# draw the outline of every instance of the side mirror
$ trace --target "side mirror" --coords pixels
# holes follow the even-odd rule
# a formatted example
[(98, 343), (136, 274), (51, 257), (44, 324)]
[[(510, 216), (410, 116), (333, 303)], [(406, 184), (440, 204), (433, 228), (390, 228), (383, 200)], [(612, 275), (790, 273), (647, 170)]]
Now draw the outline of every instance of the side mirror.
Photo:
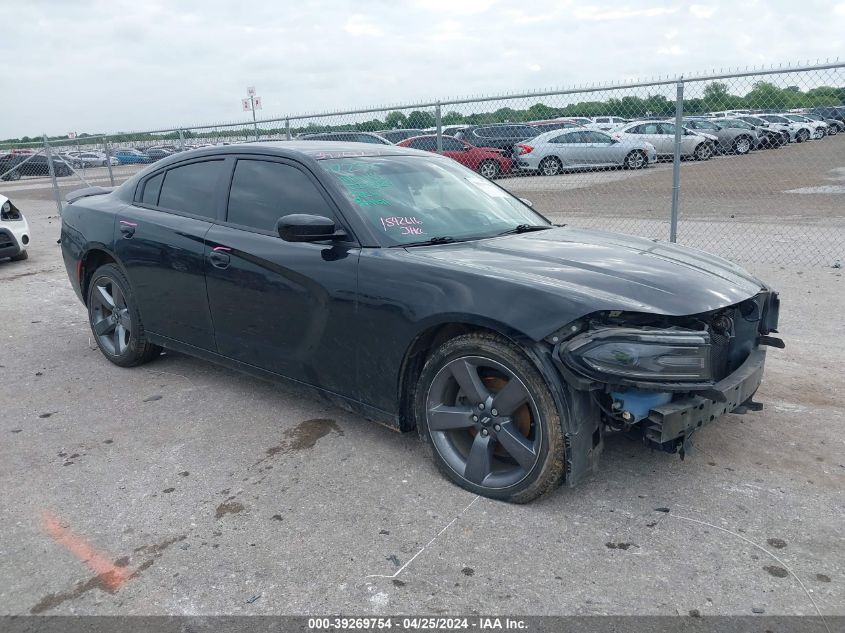
[(306, 242), (330, 240), (345, 238), (347, 234), (341, 230), (337, 230), (334, 221), (322, 216), (303, 214), (291, 214), (280, 218), (277, 222), (276, 226), (278, 234), (283, 240), (291, 242)]
[(519, 198), (520, 201), (524, 204), (529, 207), (533, 207), (533, 203), (529, 200), (525, 198)]

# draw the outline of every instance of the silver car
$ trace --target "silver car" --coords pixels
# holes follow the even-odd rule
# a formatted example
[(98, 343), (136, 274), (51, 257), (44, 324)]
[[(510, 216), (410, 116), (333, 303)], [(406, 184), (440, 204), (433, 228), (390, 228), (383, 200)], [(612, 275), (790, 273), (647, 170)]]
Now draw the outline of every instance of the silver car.
[(640, 169), (656, 161), (656, 150), (651, 144), (635, 139), (617, 140), (602, 131), (583, 129), (555, 130), (547, 132), (513, 146), (517, 169), (535, 171), (546, 176), (553, 176), (569, 169), (594, 169), (619, 166), (631, 169)]
[(753, 126), (746, 122), (727, 118), (722, 118), (715, 120), (700, 119), (696, 117), (684, 119), (684, 126), (695, 131), (710, 134), (717, 138), (720, 151), (725, 153), (746, 154), (758, 145), (759, 141), (758, 136)]
[[(658, 156), (668, 157), (674, 155), (675, 123), (660, 121), (635, 121), (616, 129), (612, 134), (615, 138), (639, 140), (649, 143), (655, 147)], [(714, 150), (712, 138), (689, 130), (684, 130), (681, 136), (681, 155), (699, 160), (707, 160), (713, 156)]]

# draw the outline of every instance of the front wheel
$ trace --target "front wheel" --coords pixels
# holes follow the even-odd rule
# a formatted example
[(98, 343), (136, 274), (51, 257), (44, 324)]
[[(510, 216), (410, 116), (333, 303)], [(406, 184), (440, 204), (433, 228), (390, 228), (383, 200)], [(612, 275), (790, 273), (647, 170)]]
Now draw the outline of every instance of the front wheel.
[(732, 149), (735, 154), (743, 155), (748, 153), (751, 149), (752, 145), (750, 138), (746, 136), (740, 136), (734, 140)]
[(810, 137), (810, 132), (802, 128), (796, 135), (796, 142), (801, 143), (807, 141)]
[(414, 411), (418, 431), (423, 442), (429, 446), (438, 469), (449, 479), (471, 492), (492, 498), (525, 504), (557, 486), (564, 475), (564, 443), (560, 418), (548, 385), (534, 365), (517, 345), (492, 333), (477, 333), (459, 336), (444, 343), (425, 363), (416, 389)]
[(87, 301), (90, 327), (99, 348), (106, 358), (114, 364), (124, 367), (136, 366), (147, 362), (160, 354), (162, 348), (147, 341), (139, 312), (129, 283), (122, 271), (115, 264), (107, 264), (96, 270), (91, 280), (88, 290)]
[(647, 165), (647, 159), (644, 153), (638, 150), (636, 150), (629, 153), (625, 158), (623, 166), (627, 169), (641, 169)]
[(707, 160), (711, 158), (713, 154), (713, 150), (708, 143), (701, 143), (694, 149), (694, 157), (696, 160), (703, 161)]
[(478, 168), (479, 174), (488, 179), (492, 179), (499, 175), (500, 171), (499, 166), (497, 162), (493, 160), (486, 160), (481, 162)]

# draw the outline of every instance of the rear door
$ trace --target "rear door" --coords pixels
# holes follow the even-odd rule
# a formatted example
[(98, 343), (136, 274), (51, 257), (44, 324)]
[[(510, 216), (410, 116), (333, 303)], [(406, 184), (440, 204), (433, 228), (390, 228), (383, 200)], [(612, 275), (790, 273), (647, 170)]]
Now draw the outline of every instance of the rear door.
[(326, 216), (341, 222), (336, 206), (311, 172), (299, 163), (279, 158), (240, 156), (234, 166), (228, 198), (226, 222), (212, 227), (207, 236), (210, 252), (206, 267), (208, 298), (214, 323), (218, 352), (228, 357), (300, 381), (354, 397), (356, 340), (352, 335), (356, 314), (358, 247), (355, 242), (296, 243), (283, 241), (275, 230), (279, 217), (296, 213)]
[(127, 206), (120, 212), (115, 230), (115, 252), (125, 269), (138, 303), (145, 327), (150, 332), (205, 350), (215, 351), (214, 335), (206, 292), (205, 274), (206, 256), (205, 235), (223, 211), (225, 160), (221, 158), (206, 158), (176, 165), (169, 169), (154, 173), (139, 183), (133, 204)]
[(577, 130), (565, 133), (553, 138), (549, 142), (552, 148), (551, 152), (561, 159), (564, 166), (583, 166), (588, 164), (588, 155), (590, 151), (586, 131)]

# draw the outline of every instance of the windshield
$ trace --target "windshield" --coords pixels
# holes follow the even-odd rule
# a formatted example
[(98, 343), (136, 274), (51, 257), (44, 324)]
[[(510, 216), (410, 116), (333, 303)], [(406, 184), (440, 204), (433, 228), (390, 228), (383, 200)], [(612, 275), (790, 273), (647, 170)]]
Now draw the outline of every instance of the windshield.
[(538, 226), (552, 226), (549, 222), (507, 191), (450, 159), (419, 156), (381, 156), (377, 157), (353, 157), (322, 160), (319, 164), (335, 178), (351, 203), (379, 237), (382, 245), (395, 246), (445, 237), (462, 240), (495, 236), (523, 225)]

